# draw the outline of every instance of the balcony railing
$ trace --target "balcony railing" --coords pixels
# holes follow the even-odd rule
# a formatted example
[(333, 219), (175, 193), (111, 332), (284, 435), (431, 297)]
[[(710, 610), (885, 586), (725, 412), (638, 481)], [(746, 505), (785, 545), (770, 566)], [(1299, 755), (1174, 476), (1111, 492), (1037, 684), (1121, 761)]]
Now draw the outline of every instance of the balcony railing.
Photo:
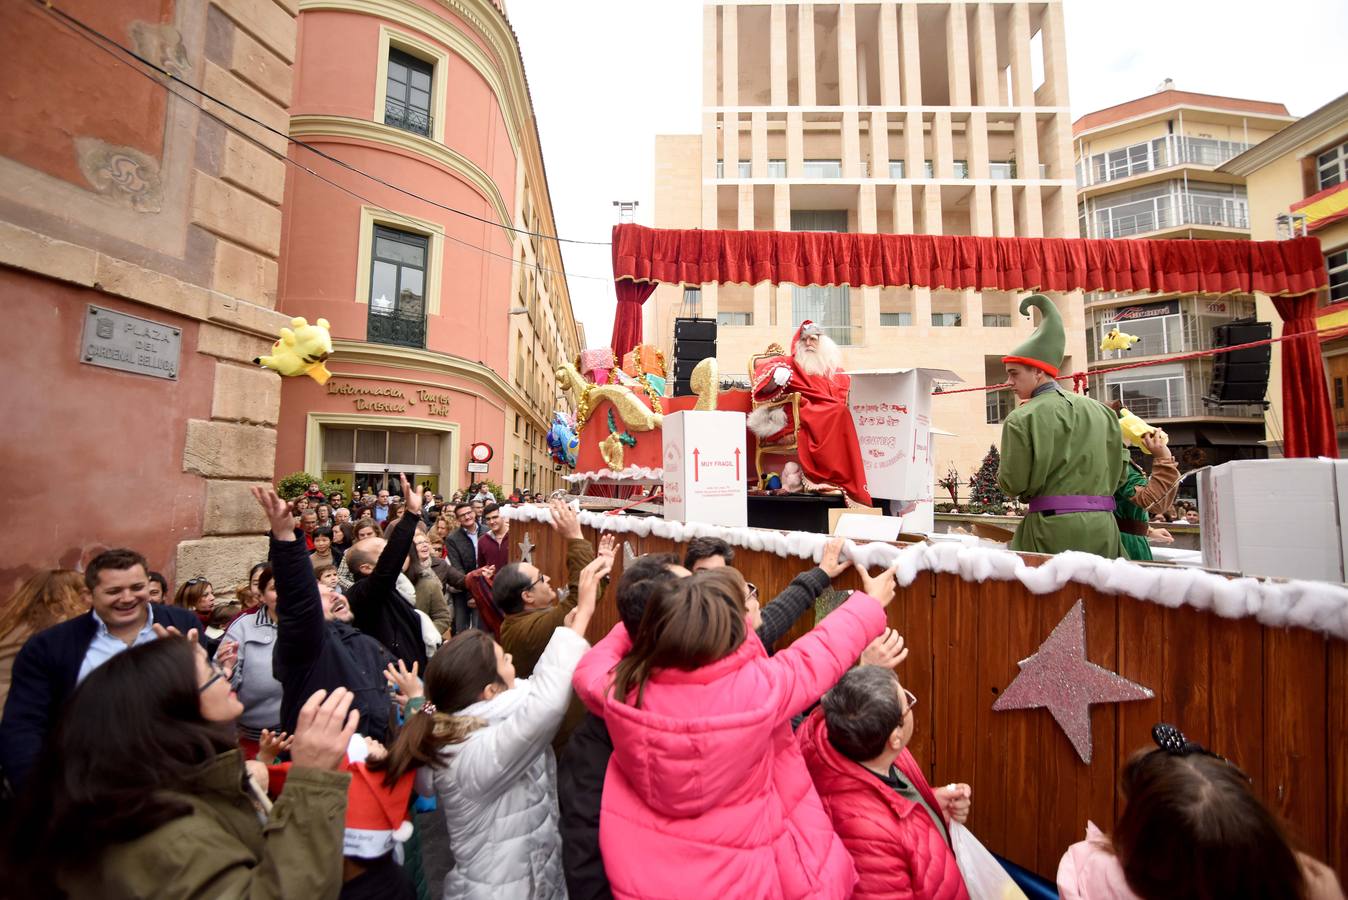
[(1079, 160), (1076, 169), (1078, 187), (1109, 182), (1155, 170), (1183, 164), (1189, 164), (1216, 167), (1235, 157), (1253, 145), (1248, 143), (1174, 135), (1167, 135), (1160, 138), (1127, 146)]
[(415, 133), (427, 136), (431, 134), (433, 121), (429, 113), (392, 98), (386, 98), (385, 124)]
[(1115, 208), (1096, 209), (1094, 238), (1124, 238), (1168, 228), (1189, 225), (1249, 229), (1248, 207), (1245, 201), (1223, 200), (1217, 198), (1181, 197), (1171, 195), (1131, 203)]
[(368, 317), (367, 340), (372, 343), (389, 344), (417, 348), (425, 348), (425, 315), (412, 315), (393, 312), (383, 313), (372, 309)]

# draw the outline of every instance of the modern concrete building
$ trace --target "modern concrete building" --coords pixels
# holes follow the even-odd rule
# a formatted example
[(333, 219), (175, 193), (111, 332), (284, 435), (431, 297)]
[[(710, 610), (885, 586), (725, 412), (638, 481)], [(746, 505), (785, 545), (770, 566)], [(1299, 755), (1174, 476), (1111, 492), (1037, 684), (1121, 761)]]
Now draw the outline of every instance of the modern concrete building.
[[(800, 230), (1031, 237), (1078, 236), (1062, 2), (773, 3), (709, 2), (703, 6), (703, 124), (701, 134), (657, 137), (654, 226), (677, 228)], [(850, 369), (922, 366), (955, 370), (969, 386), (1002, 382), (1001, 359), (1034, 328), (1014, 310), (1020, 296), (1007, 293), (765, 284), (660, 286), (645, 306), (646, 339), (670, 354), (675, 316), (695, 314), (719, 320), (718, 360), (723, 374), (746, 374), (749, 356), (774, 342), (785, 343), (800, 320), (819, 320), (842, 347)], [(1000, 434), (999, 424), (1012, 407), (1011, 395), (966, 393), (935, 400), (934, 424), (955, 434), (936, 443), (938, 472), (953, 461), (967, 479)], [(1080, 293), (1056, 296), (1069, 330), (1067, 372), (1086, 363)]]
[[(556, 234), (539, 142), (519, 47), (501, 6), (488, 0), (428, 4), (407, 0), (304, 0), (299, 16), (299, 58), (289, 134), (360, 171), (345, 170), (301, 147), (290, 147), (291, 159), (322, 177), (292, 166), (287, 180), (279, 306), (288, 314), (329, 320), (336, 349), (327, 386), (295, 378), (284, 384), (277, 476), (303, 469), (352, 486), (396, 488), (399, 471), (447, 495), (484, 476), (509, 489), (546, 490), (561, 486), (561, 476), (548, 457), (544, 438), (558, 401), (554, 373), (559, 362), (573, 358), (581, 347), (556, 242), (535, 236)], [(469, 446), (481, 441), (494, 451), (485, 471), (470, 470)]]
[[(1329, 278), (1329, 287), (1320, 298), (1319, 328), (1323, 330), (1348, 326), (1348, 94), (1344, 94), (1224, 164), (1219, 171), (1246, 180), (1249, 197), (1251, 236), (1258, 240), (1277, 240), (1304, 233), (1320, 238)], [(1341, 456), (1348, 455), (1348, 338), (1321, 341)], [(1280, 354), (1275, 351), (1269, 392), (1268, 431), (1271, 442), (1281, 441), (1282, 415)], [(1273, 321), (1275, 335), (1281, 333), (1280, 319), (1266, 295), (1256, 295), (1259, 319)]]
[[(7, 426), (0, 462), (17, 506), (33, 515), (7, 529), (7, 565), (0, 577), (0, 595), (36, 569), (80, 566), (109, 545), (136, 548), (173, 583), (204, 575), (221, 591), (246, 579), (248, 565), (266, 556), (265, 520), (247, 490), (273, 477), (281, 379), (253, 364), (287, 320), (275, 310), (285, 163), (271, 154), (285, 145), (210, 99), (170, 90), (164, 79), (67, 23), (40, 4), (10, 3), (0, 11), (0, 113), (0, 289), (5, 317), (0, 346), (8, 367), (0, 408)], [(188, 83), (276, 128), (286, 128), (296, 50), (295, 0), (214, 0), (208, 3), (71, 0), (58, 8)]]
[[(1082, 116), (1073, 126), (1081, 237), (1108, 239), (1249, 239), (1251, 226), (1244, 179), (1216, 168), (1295, 121), (1282, 104), (1178, 91), (1168, 80), (1156, 93)], [(1214, 362), (1206, 358), (1099, 375), (1091, 379), (1093, 397), (1119, 401), (1143, 418), (1166, 429), (1183, 470), (1239, 459), (1266, 457), (1263, 407), (1256, 405), (1218, 405), (1204, 402), (1212, 386)], [(1085, 295), (1087, 360), (1092, 371), (1212, 348), (1215, 326), (1256, 316), (1254, 295), (1204, 296), (1091, 291)], [(1099, 349), (1103, 336), (1115, 327), (1141, 338), (1129, 351)]]

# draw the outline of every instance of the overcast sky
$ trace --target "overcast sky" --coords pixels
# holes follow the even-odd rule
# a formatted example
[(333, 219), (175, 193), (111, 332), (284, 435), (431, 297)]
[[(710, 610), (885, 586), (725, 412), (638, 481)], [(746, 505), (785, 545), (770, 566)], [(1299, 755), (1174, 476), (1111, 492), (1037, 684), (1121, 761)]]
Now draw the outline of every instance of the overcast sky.
[[(654, 136), (700, 132), (702, 0), (506, 0), (508, 15), (519, 38), (539, 129), (559, 236), (606, 241), (617, 216), (613, 200), (639, 200), (637, 222), (652, 222)], [(1152, 93), (1169, 76), (1179, 89), (1285, 103), (1292, 115), (1305, 115), (1348, 89), (1343, 43), (1348, 36), (1348, 4), (1340, 0), (1229, 0), (1218, 5), (1192, 0), (1065, 0), (1069, 61), (1069, 88), (1073, 117)], [(612, 328), (613, 294), (609, 248), (562, 245), (572, 302), (593, 346), (606, 343)]]

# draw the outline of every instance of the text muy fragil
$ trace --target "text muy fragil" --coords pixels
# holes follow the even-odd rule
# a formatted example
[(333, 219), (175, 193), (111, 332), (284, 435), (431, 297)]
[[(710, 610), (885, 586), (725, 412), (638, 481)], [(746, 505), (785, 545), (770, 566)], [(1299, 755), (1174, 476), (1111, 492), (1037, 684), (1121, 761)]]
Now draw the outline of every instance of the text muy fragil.
[(359, 411), (405, 413), (409, 406), (419, 402), (425, 404), (427, 416), (449, 417), (450, 395), (418, 388), (410, 398), (401, 387), (370, 387), (351, 384), (347, 382), (330, 382), (327, 386), (327, 394), (351, 396), (355, 409)]

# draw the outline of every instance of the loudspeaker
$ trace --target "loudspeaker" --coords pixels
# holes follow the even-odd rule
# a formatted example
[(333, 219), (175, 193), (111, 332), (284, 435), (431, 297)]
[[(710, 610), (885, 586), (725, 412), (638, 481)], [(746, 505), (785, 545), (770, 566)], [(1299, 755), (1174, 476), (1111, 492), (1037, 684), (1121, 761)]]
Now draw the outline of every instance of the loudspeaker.
[(696, 359), (689, 359), (676, 357), (674, 361), (674, 367), (673, 376), (676, 382), (689, 380), (695, 367), (702, 361), (702, 358)]
[[(1268, 384), (1271, 356), (1271, 345), (1265, 344), (1261, 346), (1219, 354), (1214, 359), (1213, 381), (1205, 401), (1214, 404), (1256, 404), (1264, 402)], [(1213, 348), (1228, 347), (1268, 339), (1272, 336), (1271, 323), (1242, 320), (1213, 327)]]
[(674, 338), (678, 341), (702, 341), (715, 342), (717, 338), (717, 323), (715, 319), (709, 318), (675, 318)]
[(690, 396), (694, 393), (691, 388), (690, 381), (685, 379), (681, 380), (676, 379), (674, 385), (673, 396)]
[(695, 359), (699, 360), (716, 355), (716, 341), (682, 340), (675, 340), (674, 355), (676, 359)]

